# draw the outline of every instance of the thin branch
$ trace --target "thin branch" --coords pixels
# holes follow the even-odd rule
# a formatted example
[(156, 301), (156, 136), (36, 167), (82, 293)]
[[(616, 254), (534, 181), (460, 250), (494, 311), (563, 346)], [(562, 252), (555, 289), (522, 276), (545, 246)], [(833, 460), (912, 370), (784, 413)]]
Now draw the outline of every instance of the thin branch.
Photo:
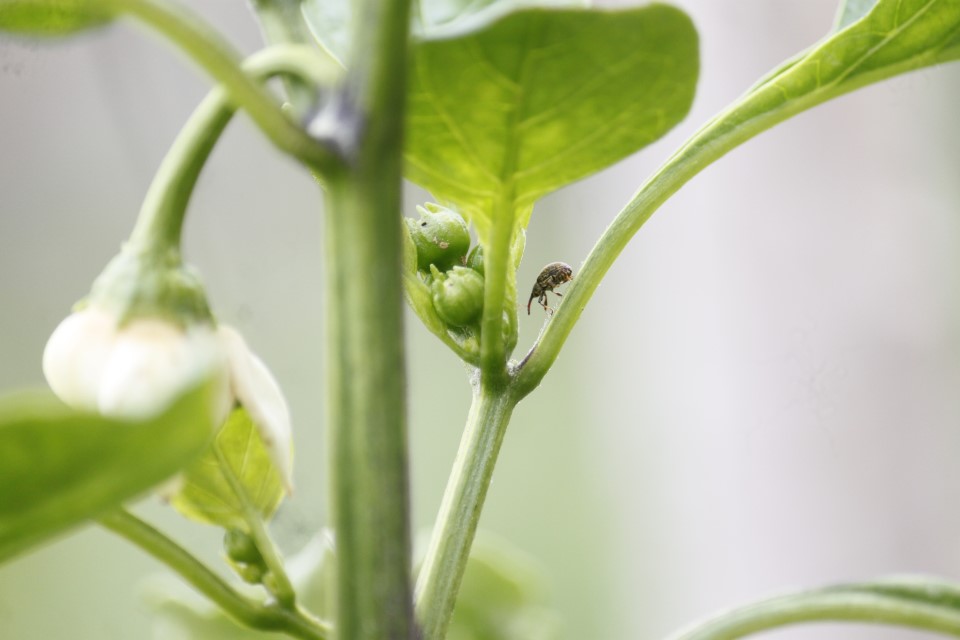
[(333, 175), (342, 168), (343, 160), (332, 145), (311, 137), (299, 126), (284, 114), (274, 97), (260, 84), (251, 79), (241, 68), (237, 52), (215, 31), (183, 7), (168, 0), (94, 0), (113, 11), (125, 13), (140, 20), (172, 41), (225, 89), (234, 103), (246, 111), (257, 125), (278, 148), (298, 159), (322, 176)]
[(263, 630), (279, 631), (304, 640), (326, 640), (331, 634), (330, 628), (297, 610), (291, 611), (278, 606), (263, 605), (240, 594), (219, 576), (178, 544), (156, 529), (127, 511), (119, 510), (99, 519), (101, 525), (137, 546), (176, 572), (187, 582), (239, 622), (252, 628)]

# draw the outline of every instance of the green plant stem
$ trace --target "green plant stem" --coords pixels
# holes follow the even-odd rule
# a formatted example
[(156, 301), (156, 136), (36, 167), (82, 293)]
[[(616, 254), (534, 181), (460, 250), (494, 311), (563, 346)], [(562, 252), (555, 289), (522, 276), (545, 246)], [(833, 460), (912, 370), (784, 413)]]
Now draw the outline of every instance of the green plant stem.
[[(137, 223), (131, 237), (131, 242), (144, 247), (156, 248), (179, 247), (182, 227), (189, 201), (201, 172), (213, 149), (236, 110), (224, 89), (219, 87), (210, 91), (191, 116), (163, 160), (151, 184), (141, 208)], [(277, 75), (292, 75), (313, 86), (324, 86), (332, 83), (336, 73), (330, 62), (311, 47), (292, 45), (279, 45), (253, 54), (243, 64), (243, 70), (258, 82)]]
[(806, 622), (854, 622), (896, 625), (960, 636), (960, 616), (954, 608), (907, 601), (874, 593), (854, 593), (839, 591), (834, 593), (824, 592), (783, 596), (732, 610), (671, 636), (670, 640), (733, 640), (771, 629)]
[(517, 401), (508, 390), (492, 392), (481, 386), (476, 391), (454, 465), (443, 498), (428, 550), (419, 574), (417, 586), (416, 609), (424, 640), (441, 640), (445, 637), (477, 528), (486, 495), (509, 420)]
[(241, 623), (255, 629), (283, 632), (290, 636), (307, 640), (324, 640), (330, 636), (330, 628), (299, 610), (289, 610), (277, 606), (263, 605), (240, 594), (215, 573), (175, 542), (153, 527), (125, 510), (118, 510), (99, 519), (101, 525), (137, 546), (175, 571), (192, 586), (219, 606), (227, 613)]
[[(313, 39), (304, 21), (300, 6), (300, 0), (249, 0), (258, 18), (264, 39), (270, 45), (280, 44), (313, 45)], [(304, 116), (316, 102), (317, 88), (295, 77), (284, 78), (284, 85), (288, 99), (298, 116)]]
[(155, 29), (173, 42), (225, 89), (233, 103), (244, 109), (257, 125), (279, 149), (297, 158), (322, 177), (334, 172), (342, 165), (342, 159), (331, 145), (311, 137), (285, 114), (267, 89), (247, 76), (240, 67), (238, 54), (220, 35), (184, 8), (168, 0), (92, 0), (113, 12), (129, 14)]
[(275, 588), (267, 587), (276, 598), (279, 604), (284, 608), (290, 610), (296, 610), (296, 593), (286, 573), (281, 556), (268, 532), (260, 515), (253, 506), (248, 493), (239, 479), (234, 473), (223, 453), (215, 443), (214, 448), (222, 473), (228, 484), (242, 506), (244, 519), (249, 527), (249, 532), (262, 556), (265, 563), (275, 582)]
[(643, 184), (606, 230), (590, 252), (556, 312), (537, 341), (522, 361), (515, 387), (525, 396), (537, 386), (552, 365), (586, 305), (615, 260), (642, 226), (663, 203), (703, 169), (749, 139), (818, 102), (798, 102), (760, 117), (737, 120), (736, 113), (749, 111), (751, 102), (765, 87), (760, 85), (742, 100), (710, 120), (662, 165), (660, 169)]
[(350, 169), (330, 180), (327, 195), (326, 236), (328, 429), (332, 518), (336, 534), (337, 591), (336, 633), (343, 640), (404, 640), (416, 637), (410, 575), (411, 554), (407, 466), (405, 361), (403, 343), (401, 200), (402, 188), (402, 141), (408, 48), (409, 0), (365, 0), (354, 3), (355, 28), (349, 68), (339, 98), (339, 108), (350, 116), (342, 132)]
[(489, 387), (503, 386), (506, 381), (507, 373), (506, 365), (507, 357), (504, 327), (506, 320), (504, 316), (506, 300), (506, 283), (509, 276), (508, 271), (513, 268), (511, 248), (515, 226), (515, 213), (513, 199), (513, 189), (505, 187), (504, 192), (494, 205), (494, 210), (488, 239), (485, 248), (484, 306), (481, 321), (480, 347), (481, 375), (482, 382)]

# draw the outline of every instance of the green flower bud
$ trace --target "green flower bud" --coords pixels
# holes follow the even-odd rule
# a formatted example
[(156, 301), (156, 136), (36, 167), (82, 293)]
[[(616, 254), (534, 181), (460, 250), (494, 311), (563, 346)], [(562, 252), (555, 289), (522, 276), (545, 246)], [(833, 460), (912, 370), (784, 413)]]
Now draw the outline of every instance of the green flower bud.
[(237, 563), (238, 564), (234, 564), (234, 569), (243, 581), (249, 584), (260, 584), (264, 578), (265, 570), (261, 565), (251, 564), (250, 565)]
[(481, 245), (476, 245), (470, 252), (466, 261), (466, 266), (478, 272), (482, 275), (485, 275), (484, 261), (483, 256), (483, 249)]
[(431, 287), (433, 303), (439, 317), (450, 325), (460, 327), (469, 325), (479, 317), (483, 309), (484, 277), (470, 268), (457, 266), (443, 274), (434, 265), (431, 269), (433, 276), (433, 282)]
[(252, 537), (245, 532), (239, 529), (228, 529), (225, 534), (223, 543), (225, 551), (229, 559), (236, 563), (263, 565), (263, 559), (261, 554)]
[(445, 271), (455, 265), (462, 264), (470, 245), (469, 231), (466, 223), (460, 215), (453, 211), (434, 204), (427, 204), (426, 207), (417, 207), (420, 216), (420, 220), (405, 219), (416, 247), (418, 267), (421, 271), (428, 271), (432, 264)]

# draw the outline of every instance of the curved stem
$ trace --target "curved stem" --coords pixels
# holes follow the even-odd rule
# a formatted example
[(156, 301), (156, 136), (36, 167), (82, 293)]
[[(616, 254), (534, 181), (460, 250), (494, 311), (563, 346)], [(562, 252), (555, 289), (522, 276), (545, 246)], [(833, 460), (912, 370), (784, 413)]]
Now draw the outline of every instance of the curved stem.
[[(315, 50), (313, 37), (305, 23), (298, 0), (250, 0), (251, 5), (259, 20), (263, 37), (268, 44), (290, 44), (309, 45)], [(288, 101), (298, 116), (304, 116), (314, 105), (317, 94), (316, 88), (296, 77), (283, 79)]]
[(497, 458), (516, 400), (509, 392), (491, 392), (481, 386), (476, 390), (461, 443), (441, 505), (428, 550), (419, 574), (416, 592), (416, 609), (424, 640), (442, 640), (445, 636), (452, 614)]
[(734, 148), (775, 123), (764, 122), (759, 126), (746, 126), (715, 138), (713, 128), (722, 118), (712, 120), (671, 157), (653, 176), (646, 181), (605, 231), (593, 248), (564, 296), (564, 300), (536, 343), (523, 360), (517, 376), (517, 387), (524, 396), (536, 388), (557, 357), (564, 343), (605, 274), (635, 234), (657, 209), (672, 195), (704, 168)]
[(157, 30), (176, 44), (192, 59), (224, 87), (232, 102), (247, 111), (257, 125), (277, 147), (295, 157), (321, 175), (330, 175), (342, 167), (342, 159), (332, 146), (310, 137), (304, 130), (285, 115), (273, 97), (264, 87), (247, 76), (240, 67), (238, 54), (220, 35), (182, 7), (167, 0), (94, 0), (113, 12), (129, 14)]
[(275, 587), (271, 589), (265, 585), (277, 599), (278, 603), (284, 608), (290, 610), (296, 610), (296, 593), (286, 573), (282, 559), (268, 532), (260, 515), (253, 506), (249, 495), (242, 483), (236, 475), (219, 447), (215, 444), (213, 448), (220, 466), (220, 470), (242, 508), (244, 518), (250, 530), (250, 534), (254, 541), (269, 571), (273, 575), (275, 582)]
[[(183, 221), (187, 207), (200, 173), (214, 147), (236, 110), (225, 89), (218, 87), (210, 91), (191, 116), (163, 160), (146, 195), (131, 239), (131, 243), (154, 248), (179, 247)], [(291, 45), (279, 45), (253, 54), (243, 64), (243, 70), (259, 83), (276, 75), (292, 75), (319, 87), (332, 82), (332, 70), (325, 58), (310, 47)]]
[(876, 624), (898, 625), (960, 636), (960, 612), (954, 609), (897, 598), (875, 593), (839, 590), (835, 592), (825, 591), (779, 597), (730, 611), (672, 636), (669, 640), (733, 640), (774, 628), (805, 622), (858, 622)]
[(766, 76), (740, 99), (709, 120), (670, 157), (653, 176), (646, 180), (597, 241), (566, 294), (564, 301), (535, 344), (522, 361), (516, 384), (523, 396), (536, 387), (556, 359), (561, 348), (605, 274), (635, 234), (661, 205), (699, 172), (738, 146), (777, 124), (827, 100), (870, 83), (877, 79), (867, 74), (838, 88), (833, 85), (786, 100), (782, 99), (782, 89), (773, 82), (795, 66), (796, 60), (792, 59)]
[(240, 594), (215, 573), (175, 542), (153, 527), (125, 510), (118, 510), (99, 519), (101, 525), (137, 546), (175, 571), (192, 586), (215, 603), (236, 620), (250, 627), (262, 630), (280, 631), (294, 637), (306, 640), (324, 640), (330, 636), (330, 629), (303, 612), (258, 603)]

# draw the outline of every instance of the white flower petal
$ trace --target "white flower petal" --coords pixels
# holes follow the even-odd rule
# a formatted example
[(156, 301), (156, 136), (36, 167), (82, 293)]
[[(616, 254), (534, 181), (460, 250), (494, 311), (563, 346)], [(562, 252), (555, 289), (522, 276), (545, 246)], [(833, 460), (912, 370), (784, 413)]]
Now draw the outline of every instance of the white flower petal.
[(69, 316), (60, 323), (47, 342), (43, 356), (42, 368), (49, 385), (56, 395), (67, 404), (77, 409), (94, 411), (97, 407), (97, 393), (107, 359), (113, 343), (117, 328), (114, 316), (96, 307), (89, 307)]
[(220, 325), (218, 332), (224, 345), (229, 365), (232, 390), (239, 403), (244, 407), (257, 427), (260, 436), (281, 476), (288, 492), (293, 491), (292, 474), (293, 455), (291, 417), (288, 406), (278, 383), (262, 361), (252, 353), (239, 333), (227, 326)]
[[(211, 376), (216, 376), (225, 382), (226, 362), (213, 329), (201, 326), (191, 328), (185, 331), (164, 320), (151, 318), (133, 320), (122, 328), (115, 340), (104, 368), (98, 394), (98, 409), (105, 415), (141, 419), (155, 415), (163, 410), (178, 396), (190, 387)], [(226, 416), (229, 406), (229, 392), (225, 385), (215, 408), (218, 427)]]

